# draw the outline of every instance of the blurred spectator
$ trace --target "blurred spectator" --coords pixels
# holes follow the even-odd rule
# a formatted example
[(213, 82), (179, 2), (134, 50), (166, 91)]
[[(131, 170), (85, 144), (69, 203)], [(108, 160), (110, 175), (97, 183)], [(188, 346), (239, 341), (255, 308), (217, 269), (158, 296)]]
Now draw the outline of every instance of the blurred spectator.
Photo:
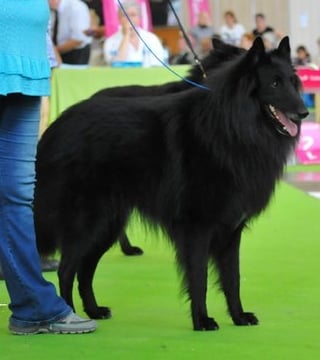
[(152, 17), (152, 22), (154, 26), (167, 26), (168, 20), (168, 16), (169, 10), (168, 5), (169, 1), (167, 0), (150, 0), (150, 6)]
[(315, 62), (318, 67), (320, 66), (320, 38), (317, 39), (318, 52), (315, 58)]
[(279, 41), (283, 36), (283, 34), (279, 31), (268, 25), (267, 24), (265, 15), (262, 13), (257, 13), (255, 16), (255, 20), (256, 28), (252, 30), (254, 37), (260, 36), (264, 39), (264, 43), (267, 49), (273, 49), (273, 48), (277, 47)]
[[(148, 48), (162, 61), (164, 61), (164, 50), (158, 36), (139, 27), (139, 24), (141, 13), (140, 5), (135, 1), (127, 1), (122, 4), (133, 25), (136, 26), (134, 30), (123, 11), (119, 7), (119, 20), (121, 27), (121, 29), (113, 35), (107, 38), (104, 43), (104, 57), (106, 62), (111, 65), (115, 63), (141, 63), (142, 66), (160, 66), (162, 65), (156, 57), (152, 54)], [(141, 37), (147, 45), (145, 45), (137, 34), (135, 30), (136, 29)]]
[(194, 57), (189, 48), (184, 38), (182, 33), (180, 31), (178, 41), (178, 45), (179, 53), (170, 58), (170, 63), (174, 65), (191, 64), (193, 63)]
[(266, 50), (271, 50), (276, 48), (278, 44), (278, 39), (275, 33), (273, 32), (265, 32), (262, 36), (262, 37)]
[(306, 47), (302, 45), (301, 45), (296, 48), (296, 55), (293, 59), (293, 65), (296, 66), (305, 66), (311, 63), (311, 57)]
[(245, 29), (243, 25), (238, 23), (235, 15), (234, 12), (229, 10), (224, 13), (224, 19), (225, 23), (220, 29), (220, 34), (223, 41), (227, 43), (232, 45), (239, 46), (242, 37), (245, 32)]
[[(311, 57), (307, 49), (304, 45), (301, 45), (296, 48), (295, 56), (293, 59), (293, 65), (297, 67), (302, 66), (307, 66), (311, 67), (315, 66), (311, 63)], [(305, 105), (310, 108), (314, 107), (314, 94), (305, 92), (302, 94), (304, 101)]]
[(91, 19), (91, 23), (90, 28), (86, 29), (84, 32), (86, 35), (92, 37), (92, 41), (90, 51), (89, 65), (94, 66), (100, 66), (104, 64), (103, 53), (103, 44), (105, 36), (104, 16), (103, 11), (103, 7), (102, 0), (84, 0), (87, 4), (90, 10)]
[(168, 9), (168, 13), (167, 26), (177, 26), (178, 24), (176, 17), (174, 13), (175, 12), (178, 16), (179, 18), (183, 18), (182, 17), (183, 8), (182, 10), (183, 5), (181, 0), (171, 0), (171, 4), (174, 10), (175, 11), (173, 11), (170, 6)]
[(208, 42), (208, 38), (209, 40), (213, 37), (214, 33), (214, 29), (211, 23), (209, 15), (207, 12), (201, 11), (198, 16), (197, 24), (190, 30), (190, 34), (194, 43), (194, 47), (195, 51), (199, 57), (203, 57), (204, 44)]
[(199, 54), (201, 58), (202, 58), (208, 55), (213, 48), (212, 42), (212, 38), (203, 38), (201, 41), (201, 47), (200, 54)]
[(52, 11), (52, 37), (57, 50), (61, 57), (63, 63), (68, 64), (88, 64), (89, 61), (91, 37), (85, 35), (84, 31), (90, 27), (90, 13), (87, 5), (82, 0), (49, 0), (49, 4)]
[(257, 13), (255, 16), (255, 21), (256, 27), (253, 31), (254, 36), (261, 36), (264, 34), (268, 32), (275, 32), (274, 28), (271, 27), (267, 25), (265, 15), (261, 13)]
[(91, 24), (90, 28), (86, 29), (84, 33), (88, 36), (91, 36), (97, 39), (102, 39), (105, 35), (105, 31), (104, 20), (103, 9), (102, 0), (82, 0), (85, 1), (89, 8), (91, 13)]
[(86, 3), (89, 9), (94, 11), (94, 12), (98, 17), (100, 21), (104, 24), (103, 17), (103, 3), (102, 5), (103, 0), (81, 0), (84, 1)]
[(240, 47), (246, 50), (249, 50), (253, 44), (254, 39), (254, 35), (252, 33), (248, 33), (248, 32), (242, 35), (240, 43)]

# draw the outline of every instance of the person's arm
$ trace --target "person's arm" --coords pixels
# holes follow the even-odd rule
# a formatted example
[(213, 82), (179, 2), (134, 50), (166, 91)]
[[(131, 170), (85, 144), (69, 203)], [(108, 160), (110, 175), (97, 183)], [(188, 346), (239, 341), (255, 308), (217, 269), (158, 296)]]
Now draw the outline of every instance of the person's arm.
[(68, 40), (62, 44), (56, 46), (57, 51), (61, 54), (63, 54), (72, 50), (77, 49), (80, 45), (81, 47), (82, 42), (83, 41), (79, 40), (70, 39)]
[(98, 25), (100, 26), (92, 27), (90, 28), (85, 30), (84, 32), (87, 36), (91, 36), (97, 39), (100, 39), (104, 37), (105, 33), (105, 29), (104, 25)]
[(80, 47), (84, 43), (90, 43), (91, 39), (85, 35), (84, 31), (90, 27), (91, 19), (89, 10), (87, 6), (83, 3), (83, 5), (75, 10), (72, 17), (72, 22), (70, 25), (71, 32), (69, 37), (66, 41), (62, 43), (57, 46), (57, 51), (61, 54), (74, 50)]
[(124, 61), (127, 59), (128, 55), (130, 41), (130, 37), (131, 35), (129, 30), (125, 30), (124, 32), (123, 30), (123, 36), (118, 49), (117, 52), (116, 56), (113, 59), (113, 61)]

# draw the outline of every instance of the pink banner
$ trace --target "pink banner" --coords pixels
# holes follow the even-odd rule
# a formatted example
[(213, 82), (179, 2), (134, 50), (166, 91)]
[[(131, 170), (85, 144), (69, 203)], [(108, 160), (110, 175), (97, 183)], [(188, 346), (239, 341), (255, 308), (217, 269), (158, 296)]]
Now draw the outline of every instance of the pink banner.
[(320, 164), (320, 124), (313, 122), (303, 122), (301, 126), (301, 132), (300, 137), (296, 151), (296, 155), (299, 162), (303, 164)]
[[(119, 21), (118, 17), (119, 1), (117, 0), (103, 0), (103, 13), (105, 21), (105, 36), (108, 37), (119, 30)], [(140, 26), (144, 29), (151, 31), (152, 29), (152, 24), (150, 8), (149, 1), (147, 0), (136, 0), (136, 2), (140, 4), (141, 10), (141, 15)], [(122, 4), (125, 4), (125, 0), (119, 2)]]
[(198, 17), (200, 12), (205, 12), (209, 14), (209, 18), (211, 18), (211, 10), (209, 2), (209, 0), (188, 0), (189, 23), (189, 26), (195, 26), (197, 23)]
[(305, 67), (300, 67), (298, 68), (297, 69), (297, 73), (302, 83), (303, 87), (305, 91), (319, 89), (320, 87), (320, 70), (317, 70)]

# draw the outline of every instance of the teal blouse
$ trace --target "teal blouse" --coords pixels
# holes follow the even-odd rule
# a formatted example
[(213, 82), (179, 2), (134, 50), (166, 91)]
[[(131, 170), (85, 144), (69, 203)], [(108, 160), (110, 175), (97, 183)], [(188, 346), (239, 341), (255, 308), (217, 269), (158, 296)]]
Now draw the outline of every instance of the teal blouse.
[(0, 9), (0, 95), (6, 95), (10, 93), (22, 93), (26, 95), (39, 96), (49, 95), (50, 91), (50, 67), (47, 54), (46, 34), (49, 18), (49, 9), (47, 0), (1, 0)]

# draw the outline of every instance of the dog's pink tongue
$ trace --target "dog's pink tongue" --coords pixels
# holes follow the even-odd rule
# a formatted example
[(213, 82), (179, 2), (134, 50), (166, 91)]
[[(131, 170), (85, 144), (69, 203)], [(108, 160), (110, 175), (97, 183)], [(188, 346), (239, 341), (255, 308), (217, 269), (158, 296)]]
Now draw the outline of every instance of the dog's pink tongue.
[(278, 119), (281, 124), (286, 128), (286, 130), (290, 135), (290, 136), (294, 137), (297, 135), (298, 131), (298, 126), (292, 121), (284, 115), (281, 111), (277, 110)]

